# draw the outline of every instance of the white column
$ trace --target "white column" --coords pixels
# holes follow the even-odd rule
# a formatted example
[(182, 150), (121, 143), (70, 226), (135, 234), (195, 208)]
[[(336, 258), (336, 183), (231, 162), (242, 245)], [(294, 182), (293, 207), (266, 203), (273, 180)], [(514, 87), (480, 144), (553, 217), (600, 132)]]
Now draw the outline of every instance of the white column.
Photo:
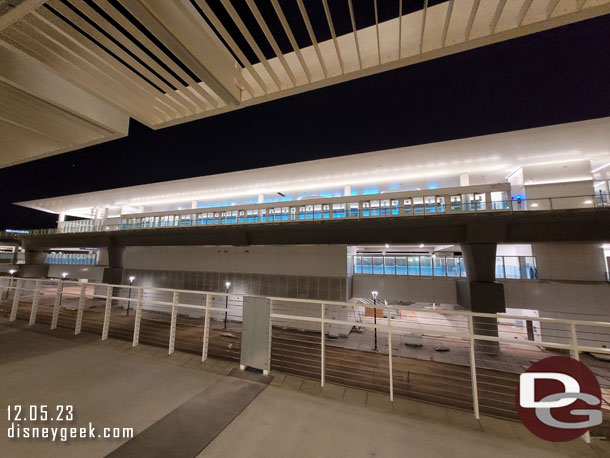
[(262, 193), (258, 195), (258, 203), (264, 203), (264, 194)]
[(191, 203), (191, 209), (197, 209), (198, 207), (198, 202), (197, 200), (193, 200)]
[(351, 194), (351, 185), (345, 185), (344, 188), (344, 196), (350, 196)]
[(64, 213), (59, 213), (58, 218), (58, 229), (65, 220), (66, 214)]
[(459, 182), (460, 186), (469, 186), (469, 174), (467, 173), (463, 173), (459, 175)]

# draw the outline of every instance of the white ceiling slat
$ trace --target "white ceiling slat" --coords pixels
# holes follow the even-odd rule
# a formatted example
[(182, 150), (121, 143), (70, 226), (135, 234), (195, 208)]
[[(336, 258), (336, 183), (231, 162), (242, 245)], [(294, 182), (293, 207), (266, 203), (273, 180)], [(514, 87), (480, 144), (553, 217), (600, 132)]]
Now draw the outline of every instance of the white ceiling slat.
[(403, 13), (402, 15), (403, 7), (402, 0), (399, 0), (399, 11), (398, 18), (399, 22), (398, 39), (398, 59), (401, 59), (402, 53), (401, 55), (402, 45), (402, 31)]
[(258, 58), (261, 63), (275, 83), (279, 91), (282, 91), (282, 86), (281, 81), (278, 76), (272, 68), (244, 23), (232, 5), (229, 0), (221, 0), (221, 2), (244, 37)]
[(379, 31), (378, 9), (378, 7), (377, 0), (374, 0), (373, 6), (374, 6), (375, 27), (376, 35), (377, 47), (378, 63), (380, 66), (381, 62), (381, 49)]
[(314, 32), (306, 9), (303, 3), (303, 0), (297, 0), (297, 3), (307, 30), (311, 41), (313, 45), (321, 67), (325, 78), (328, 78), (328, 73), (326, 65), (320, 51), (318, 43)]
[(255, 18), (257, 22), (282, 65), (292, 82), (294, 87), (297, 85), (296, 78), (279, 47), (260, 12), (254, 1), (255, 0), (246, 0), (249, 7)]
[[(151, 108), (141, 103), (143, 99), (156, 100), (160, 93), (152, 90), (152, 85), (148, 89), (139, 85), (135, 75), (128, 68), (121, 69), (121, 64), (117, 60), (97, 46), (88, 47), (79, 41), (79, 33), (70, 27), (65, 27), (61, 20), (48, 11), (41, 8), (40, 12), (34, 12), (24, 19), (24, 24), (28, 24), (36, 29), (46, 39), (48, 46), (52, 43), (57, 46), (56, 50), (66, 56), (65, 52), (69, 53), (68, 60), (76, 58), (79, 63), (87, 67), (89, 72), (97, 73), (104, 78), (109, 78), (131, 88), (134, 93), (128, 95), (133, 96), (134, 103), (140, 103), (145, 110)], [(162, 105), (166, 108), (162, 111), (166, 114), (168, 109), (176, 115), (180, 112), (172, 105), (162, 101), (154, 106)], [(93, 63), (96, 62), (106, 68), (102, 70)], [(70, 36), (71, 32), (75, 37)]]
[(272, 0), (272, 4), (277, 15), (297, 57), (306, 75), (308, 82), (311, 82), (311, 74), (310, 70), (303, 57), (299, 47), (297, 43), (293, 33), (288, 23), (281, 7), (277, 0)]
[(507, 0), (499, 0), (499, 2), (494, 12), (494, 14), (490, 23), (490, 33), (494, 35), (499, 20), (505, 7)]
[[(58, 70), (62, 77), (81, 87), (86, 88), (98, 96), (108, 100), (125, 111), (133, 114), (136, 119), (145, 124), (164, 122), (168, 120), (159, 113), (154, 114), (132, 101), (130, 97), (125, 97), (123, 93), (118, 92), (116, 80), (110, 85), (83, 70), (72, 62), (58, 55), (31, 38), (15, 25), (1, 33), (1, 37), (16, 48), (21, 50), (54, 69)], [(13, 34), (19, 34), (17, 38), (13, 38)]]
[[(268, 93), (268, 89), (258, 72), (254, 69), (245, 55), (219, 20), (207, 3), (206, 0), (196, 0), (198, 5), (215, 28), (237, 57), (242, 66), (246, 68), (266, 95)], [(249, 91), (254, 98), (254, 92), (251, 88)]]
[(465, 32), (465, 39), (467, 42), (470, 38), (471, 33), (475, 18), (479, 8), (480, 2), (480, 0), (474, 0), (469, 17), (466, 27)]
[(453, 10), (454, 2), (454, 0), (449, 0), (447, 4), (447, 10), (444, 23), (441, 41), (442, 45), (442, 48), (446, 46), (447, 35), (450, 23)]
[(340, 66), (342, 75), (345, 73), (344, 67), (344, 63), (337, 40), (332, 18), (328, 5), (327, 0), (322, 0), (325, 13), (328, 25), (337, 56)]
[[(111, 35), (131, 52), (163, 78), (159, 80), (161, 88), (165, 90), (167, 96), (175, 100), (175, 102), (183, 106), (191, 113), (195, 113), (200, 111), (198, 100), (190, 91), (186, 94), (171, 87), (164, 82), (167, 81), (176, 88), (183, 88), (182, 84), (146, 53), (112, 24), (94, 10), (82, 0), (68, 0), (83, 13), (95, 21), (97, 25), (102, 26), (105, 31)], [(179, 101), (175, 99), (176, 95), (180, 97)]]
[[(189, 85), (183, 91), (190, 94), (194, 92), (200, 96), (200, 100), (204, 100), (210, 103), (209, 99), (213, 97), (206, 91), (185, 71), (171, 59), (148, 38), (141, 30), (136, 27), (120, 13), (108, 2), (101, 2), (99, 6), (116, 21), (140, 43), (149, 50), (165, 64), (165, 65)], [(205, 103), (199, 102), (199, 105), (203, 108), (207, 108)]]
[(530, 8), (532, 4), (533, 0), (525, 0), (520, 10), (517, 18), (517, 22), (518, 26), (521, 26), (526, 15)]
[(359, 44), (355, 19), (353, 7), (352, 0), (348, 0), (348, 4), (350, 13), (350, 17), (352, 26), (356, 49), (357, 53), (359, 68), (362, 69), (362, 62), (360, 49)]
[(428, 4), (428, 0), (424, 0), (424, 4), (422, 12), (422, 17), (420, 34), (419, 49), (419, 50), (420, 55), (423, 51), (423, 45), (427, 14)]
[[(50, 0), (48, 4), (95, 40), (124, 61), (130, 65), (141, 74), (145, 75), (149, 80), (163, 84), (159, 79), (127, 53), (86, 21), (63, 4), (57, 0)], [(72, 37), (76, 43), (82, 46), (83, 36), (77, 31), (66, 24), (44, 8), (40, 8), (38, 12), (50, 22), (55, 24), (57, 29), (69, 34), (73, 30)], [(131, 74), (130, 80), (137, 85), (135, 78), (140, 79), (140, 84), (145, 83), (141, 78), (129, 70)], [(170, 105), (173, 110), (181, 111), (184, 109), (177, 107), (175, 103), (163, 102), (164, 105)], [(152, 88), (150, 94), (158, 97), (161, 93)], [(91, 50), (96, 48), (101, 49), (94, 43), (86, 39), (94, 47), (87, 47)], [(110, 63), (110, 58), (105, 60)], [(116, 64), (119, 62), (113, 59)]]

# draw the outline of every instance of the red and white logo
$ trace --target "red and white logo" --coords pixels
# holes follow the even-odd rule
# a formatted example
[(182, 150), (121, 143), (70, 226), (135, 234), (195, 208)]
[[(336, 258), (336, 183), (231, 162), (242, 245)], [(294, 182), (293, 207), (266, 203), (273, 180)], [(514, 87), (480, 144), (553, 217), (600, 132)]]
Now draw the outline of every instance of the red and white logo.
[(583, 435), (593, 426), (599, 425), (602, 421), (601, 404), (601, 388), (595, 376), (584, 364), (571, 358), (557, 356), (547, 358), (534, 364), (521, 376), (516, 398), (517, 410), (523, 423), (531, 433), (547, 441), (562, 442), (573, 440)]

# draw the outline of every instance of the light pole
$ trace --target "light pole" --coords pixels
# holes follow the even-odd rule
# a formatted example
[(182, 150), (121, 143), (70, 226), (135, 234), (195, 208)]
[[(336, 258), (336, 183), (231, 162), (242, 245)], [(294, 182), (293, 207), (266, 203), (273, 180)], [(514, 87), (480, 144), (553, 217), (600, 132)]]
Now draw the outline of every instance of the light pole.
[(59, 301), (60, 307), (61, 305), (61, 304), (63, 296), (63, 290), (64, 288), (63, 283), (69, 275), (68, 272), (64, 272), (60, 275), (62, 275), (62, 286), (60, 294)]
[[(126, 316), (129, 316), (129, 314), (131, 299), (132, 288), (129, 288), (129, 292), (128, 299), (127, 303)], [(132, 287), (135, 280), (135, 276), (130, 276), (129, 279), (129, 283)]]
[[(373, 302), (374, 308), (373, 307), (374, 320), (374, 324), (376, 325), (377, 323), (377, 310), (376, 308), (378, 292), (376, 291), (371, 291), (371, 294), (373, 298)], [(376, 326), (375, 326), (374, 331), (374, 352), (378, 352), (377, 339), (377, 330)]]
[(12, 287), (13, 277), (14, 275), (17, 271), (14, 269), (10, 269), (9, 272), (10, 275), (9, 282), (6, 292), (6, 299), (8, 299), (10, 292), (10, 288)]
[(226, 288), (226, 292), (227, 294), (225, 297), (225, 309), (224, 326), (225, 331), (227, 328), (228, 306), (228, 295), (231, 284), (228, 280), (225, 284)]

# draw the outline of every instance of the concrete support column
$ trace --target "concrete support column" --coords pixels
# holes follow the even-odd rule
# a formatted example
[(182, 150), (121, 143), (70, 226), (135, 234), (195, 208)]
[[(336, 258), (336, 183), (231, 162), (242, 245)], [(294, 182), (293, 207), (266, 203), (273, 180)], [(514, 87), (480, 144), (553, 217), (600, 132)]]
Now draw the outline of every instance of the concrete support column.
[(259, 203), (264, 203), (264, 193), (263, 195), (262, 193), (258, 195), (258, 203), (261, 204)]
[(109, 247), (102, 250), (106, 252), (107, 256), (108, 268), (104, 269), (103, 276), (103, 282), (111, 284), (121, 284), (122, 278), (125, 255), (125, 247)]
[[(497, 243), (474, 243), (472, 244), (461, 244), (467, 275), (467, 279), (458, 282), (458, 303), (475, 312), (495, 314), (505, 312), (505, 304), (503, 287), (502, 283), (495, 282), (495, 263)], [(497, 318), (485, 317), (473, 317), (474, 330), (475, 334), (498, 337), (498, 325)], [(476, 341), (475, 350), (493, 354), (499, 353), (499, 342)]]
[(460, 186), (469, 186), (469, 174), (467, 173), (463, 173), (459, 175), (459, 182)]
[(344, 196), (350, 196), (351, 194), (351, 185), (345, 185), (344, 188)]
[(58, 229), (65, 220), (66, 214), (64, 213), (59, 213), (58, 218)]
[(191, 203), (191, 209), (197, 209), (198, 207), (198, 202), (197, 200), (193, 200)]
[(19, 266), (17, 275), (22, 277), (31, 278), (43, 278), (47, 276), (49, 266), (44, 262), (48, 252), (44, 251), (39, 251), (25, 250), (25, 264)]

